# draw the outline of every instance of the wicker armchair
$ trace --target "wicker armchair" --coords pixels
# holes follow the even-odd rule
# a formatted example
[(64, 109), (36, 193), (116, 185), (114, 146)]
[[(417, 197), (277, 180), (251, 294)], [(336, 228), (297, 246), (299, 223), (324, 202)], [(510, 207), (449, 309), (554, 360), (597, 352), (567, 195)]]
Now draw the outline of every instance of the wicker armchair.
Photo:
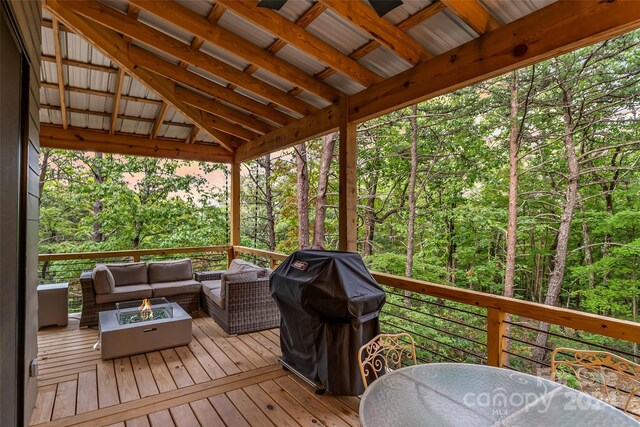
[(280, 326), (280, 313), (275, 301), (269, 291), (269, 280), (268, 276), (255, 281), (226, 283), (226, 290), (222, 308), (206, 291), (206, 283), (221, 280), (222, 275), (226, 271), (210, 271), (195, 273), (195, 279), (203, 284), (202, 299), (201, 305), (207, 314), (213, 318), (228, 334), (239, 334), (273, 328)]

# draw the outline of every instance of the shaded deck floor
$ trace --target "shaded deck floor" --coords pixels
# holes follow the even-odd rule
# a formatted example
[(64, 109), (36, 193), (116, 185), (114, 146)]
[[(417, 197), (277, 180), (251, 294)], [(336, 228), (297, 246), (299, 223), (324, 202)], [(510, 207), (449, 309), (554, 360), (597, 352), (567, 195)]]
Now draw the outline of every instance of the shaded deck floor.
[(229, 337), (211, 318), (194, 316), (192, 342), (185, 346), (107, 361), (100, 360), (100, 351), (92, 349), (99, 336), (96, 329), (78, 329), (78, 319), (70, 318), (69, 326), (42, 329), (38, 334), (39, 352), (38, 396), (31, 425), (53, 426), (193, 426), (358, 426), (358, 398), (314, 394), (313, 389), (293, 375), (284, 371), (276, 361), (280, 351), (278, 329)]

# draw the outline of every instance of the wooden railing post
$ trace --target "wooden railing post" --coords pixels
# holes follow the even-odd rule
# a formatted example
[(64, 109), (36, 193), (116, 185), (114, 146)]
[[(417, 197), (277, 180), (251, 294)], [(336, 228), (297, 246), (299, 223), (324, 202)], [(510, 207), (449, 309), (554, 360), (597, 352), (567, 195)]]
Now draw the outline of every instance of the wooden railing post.
[(357, 198), (356, 189), (357, 185), (356, 170), (357, 163), (356, 142), (356, 131), (357, 127), (356, 122), (349, 122), (349, 102), (347, 97), (341, 97), (340, 102), (339, 133), (340, 137), (339, 148), (339, 218), (338, 222), (339, 240), (339, 250), (344, 251), (357, 252)]
[(506, 364), (506, 355), (503, 350), (504, 344), (504, 339), (506, 332), (505, 313), (497, 309), (491, 308), (487, 308), (487, 364), (491, 366), (502, 367)]
[(141, 258), (142, 257), (138, 254), (134, 254), (132, 257), (134, 262), (140, 262)]
[(272, 257), (270, 257), (269, 260), (269, 265), (272, 270), (275, 270), (278, 266), (279, 264), (277, 260)]
[(230, 265), (235, 256), (234, 246), (229, 246), (226, 251), (227, 255), (227, 267), (228, 269)]

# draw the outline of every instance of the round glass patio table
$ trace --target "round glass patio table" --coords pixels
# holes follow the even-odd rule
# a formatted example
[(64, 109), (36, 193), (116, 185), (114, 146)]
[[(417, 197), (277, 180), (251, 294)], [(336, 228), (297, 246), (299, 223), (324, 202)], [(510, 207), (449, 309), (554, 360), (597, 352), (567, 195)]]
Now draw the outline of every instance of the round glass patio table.
[(371, 383), (362, 396), (360, 407), (360, 420), (363, 427), (424, 426), (578, 426), (640, 426), (640, 424), (619, 410), (586, 394), (545, 379), (505, 369), (479, 365), (450, 363), (433, 363), (402, 368), (385, 375)]

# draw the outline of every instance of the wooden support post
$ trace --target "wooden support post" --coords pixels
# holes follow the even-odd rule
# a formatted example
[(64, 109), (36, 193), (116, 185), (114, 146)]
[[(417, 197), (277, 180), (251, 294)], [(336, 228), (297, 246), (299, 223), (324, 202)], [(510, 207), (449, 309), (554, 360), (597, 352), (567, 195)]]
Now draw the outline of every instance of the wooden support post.
[(273, 258), (269, 258), (269, 265), (272, 270), (274, 270), (278, 267), (279, 263), (279, 261)]
[(141, 258), (142, 257), (138, 254), (134, 254), (132, 257), (134, 262), (140, 262)]
[(234, 246), (228, 246), (226, 251), (227, 255), (227, 269), (229, 268), (232, 261), (235, 257), (235, 253)]
[(241, 163), (233, 162), (231, 165), (231, 187), (229, 204), (230, 202), (230, 246), (240, 246), (240, 173)]
[(504, 341), (506, 330), (505, 313), (499, 310), (492, 308), (487, 308), (487, 364), (491, 366), (502, 367), (506, 364), (506, 353), (504, 353)]
[(339, 151), (339, 250), (344, 251), (357, 252), (357, 212), (356, 177), (356, 124), (349, 121), (349, 97), (341, 97), (340, 102), (339, 127), (340, 138)]

